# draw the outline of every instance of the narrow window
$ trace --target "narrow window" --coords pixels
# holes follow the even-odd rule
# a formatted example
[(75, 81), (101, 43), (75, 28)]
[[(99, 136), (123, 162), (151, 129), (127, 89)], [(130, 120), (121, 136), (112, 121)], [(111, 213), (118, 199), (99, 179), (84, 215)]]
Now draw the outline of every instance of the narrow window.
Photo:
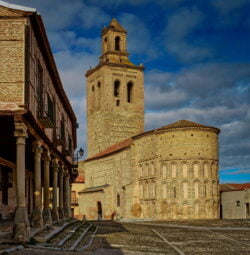
[(100, 81), (98, 81), (97, 86), (97, 109), (100, 109), (101, 101), (101, 85)]
[(176, 188), (175, 186), (173, 191), (174, 199), (176, 198)]
[(71, 154), (72, 152), (72, 140), (70, 134), (68, 137), (68, 148), (70, 152)]
[(131, 82), (130, 81), (127, 85), (127, 102), (130, 103), (132, 102), (132, 93), (133, 83)]
[(237, 208), (239, 205), (240, 207), (240, 201), (236, 201)]
[(117, 97), (119, 96), (120, 82), (121, 81), (117, 80), (114, 82), (114, 96)]
[(115, 49), (116, 51), (120, 51), (120, 38), (121, 37), (117, 36), (115, 38)]
[(54, 123), (54, 112), (55, 112), (54, 108), (54, 104), (50, 97), (48, 93), (47, 92), (47, 96), (48, 112), (48, 116), (51, 122)]
[(120, 196), (121, 195), (117, 194), (117, 206), (120, 207)]
[(65, 122), (64, 117), (62, 117), (61, 124), (60, 128), (61, 126), (61, 128), (60, 132), (61, 130), (60, 134), (61, 132), (61, 137), (59, 137), (63, 140), (65, 140)]
[(38, 62), (37, 71), (38, 69), (37, 76), (37, 92), (38, 108), (38, 117), (40, 117), (42, 113), (43, 109), (43, 70), (40, 64)]
[(119, 106), (120, 104), (120, 100), (116, 100), (116, 106)]

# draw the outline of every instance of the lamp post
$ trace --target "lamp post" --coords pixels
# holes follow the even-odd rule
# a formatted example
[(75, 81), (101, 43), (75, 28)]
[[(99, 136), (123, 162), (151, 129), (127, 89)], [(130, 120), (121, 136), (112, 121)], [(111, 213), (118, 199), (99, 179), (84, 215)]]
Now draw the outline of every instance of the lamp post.
[(77, 165), (78, 168), (78, 160), (84, 156), (84, 151), (82, 147), (76, 152), (76, 156), (74, 157), (74, 161), (76, 161)]

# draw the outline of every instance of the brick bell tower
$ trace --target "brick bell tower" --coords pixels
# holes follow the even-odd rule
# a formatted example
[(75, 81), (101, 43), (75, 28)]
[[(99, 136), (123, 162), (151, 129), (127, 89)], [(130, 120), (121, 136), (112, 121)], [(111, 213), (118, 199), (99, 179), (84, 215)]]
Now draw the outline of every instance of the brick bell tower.
[(95, 67), (88, 70), (86, 74), (87, 80), (87, 122), (88, 144), (88, 158), (97, 153), (114, 144), (139, 133), (144, 131), (144, 80), (143, 73), (144, 67), (135, 65), (129, 61), (126, 46), (126, 39), (127, 33), (125, 29), (113, 18), (108, 27), (104, 27), (101, 34), (102, 42), (102, 54), (99, 59), (99, 64)]

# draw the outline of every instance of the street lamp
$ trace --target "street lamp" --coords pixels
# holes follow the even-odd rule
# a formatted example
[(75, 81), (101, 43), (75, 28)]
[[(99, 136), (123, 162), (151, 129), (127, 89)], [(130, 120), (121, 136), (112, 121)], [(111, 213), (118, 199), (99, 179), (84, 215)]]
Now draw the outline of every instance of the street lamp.
[(76, 156), (74, 157), (74, 161), (76, 161), (77, 165), (78, 168), (78, 160), (83, 157), (84, 153), (84, 151), (82, 147), (76, 152)]

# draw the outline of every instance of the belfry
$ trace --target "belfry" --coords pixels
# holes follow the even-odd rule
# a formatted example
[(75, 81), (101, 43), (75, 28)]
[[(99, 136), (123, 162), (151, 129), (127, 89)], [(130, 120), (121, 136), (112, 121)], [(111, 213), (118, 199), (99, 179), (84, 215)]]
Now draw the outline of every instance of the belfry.
[(103, 28), (102, 33), (102, 54), (99, 59), (99, 64), (95, 67), (86, 73), (87, 81), (87, 111), (88, 133), (88, 155), (90, 156), (99, 152), (109, 146), (139, 133), (144, 131), (144, 90), (143, 73), (144, 67), (135, 65), (129, 61), (128, 56), (126, 39), (127, 33), (125, 29), (113, 18), (108, 27)]

